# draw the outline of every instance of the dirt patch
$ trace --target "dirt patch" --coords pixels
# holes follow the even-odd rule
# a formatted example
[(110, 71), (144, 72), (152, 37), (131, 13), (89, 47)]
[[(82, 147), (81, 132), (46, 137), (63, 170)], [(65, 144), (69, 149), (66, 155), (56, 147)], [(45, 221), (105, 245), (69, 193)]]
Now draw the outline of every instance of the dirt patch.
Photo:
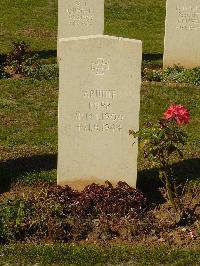
[[(60, 218), (53, 219), (52, 212), (48, 214), (53, 207), (53, 203), (45, 200), (48, 193), (49, 185), (40, 183), (36, 186), (25, 186), (17, 185), (13, 186), (9, 192), (5, 193), (0, 196), (0, 203), (3, 203), (7, 199), (27, 198), (32, 197), (30, 202), (34, 202), (34, 208), (40, 208), (43, 214), (43, 218), (48, 217), (45, 228), (49, 232), (44, 235), (42, 229), (38, 227), (36, 233), (27, 235), (21, 242), (51, 243), (58, 242), (65, 242), (77, 244), (114, 245), (137, 245), (154, 246), (163, 245), (176, 247), (193, 248), (199, 247), (200, 243), (200, 201), (199, 196), (200, 189), (196, 187), (195, 190), (188, 189), (183, 196), (182, 203), (187, 210), (191, 212), (191, 220), (187, 220), (183, 226), (177, 223), (178, 217), (168, 202), (152, 206), (149, 202), (142, 213), (133, 217), (129, 215), (124, 215), (120, 217), (117, 215), (95, 216), (89, 215), (82, 217), (77, 214), (71, 215), (62, 219), (62, 216), (57, 215)], [(65, 196), (56, 192), (57, 197), (64, 198)], [(38, 213), (38, 222), (41, 219)], [(71, 196), (76, 197), (76, 193)], [(84, 204), (88, 204), (87, 200)], [(24, 222), (24, 227), (27, 225)], [(23, 229), (21, 227), (19, 231)]]

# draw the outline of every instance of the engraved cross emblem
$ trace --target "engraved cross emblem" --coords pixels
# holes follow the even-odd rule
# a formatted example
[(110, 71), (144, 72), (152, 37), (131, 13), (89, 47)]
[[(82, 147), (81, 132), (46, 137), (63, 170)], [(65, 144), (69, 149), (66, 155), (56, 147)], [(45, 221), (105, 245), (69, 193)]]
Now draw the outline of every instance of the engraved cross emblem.
[(107, 61), (103, 58), (97, 58), (97, 61), (94, 63), (92, 63), (91, 68), (91, 70), (96, 72), (96, 75), (101, 76), (105, 75), (106, 70), (107, 71), (109, 71), (110, 67), (109, 66), (109, 62)]

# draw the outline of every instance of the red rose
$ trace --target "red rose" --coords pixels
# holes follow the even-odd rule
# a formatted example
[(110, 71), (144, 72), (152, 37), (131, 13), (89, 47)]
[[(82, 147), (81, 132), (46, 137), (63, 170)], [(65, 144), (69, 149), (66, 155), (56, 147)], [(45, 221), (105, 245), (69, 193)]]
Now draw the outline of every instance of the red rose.
[(174, 104), (172, 104), (167, 110), (164, 114), (166, 120), (167, 119), (168, 120), (174, 118), (175, 116), (176, 105)]
[(182, 105), (178, 105), (172, 104), (167, 110), (164, 114), (165, 119), (170, 120), (174, 118), (176, 121), (178, 125), (186, 124), (189, 123), (190, 117), (189, 111), (183, 106)]

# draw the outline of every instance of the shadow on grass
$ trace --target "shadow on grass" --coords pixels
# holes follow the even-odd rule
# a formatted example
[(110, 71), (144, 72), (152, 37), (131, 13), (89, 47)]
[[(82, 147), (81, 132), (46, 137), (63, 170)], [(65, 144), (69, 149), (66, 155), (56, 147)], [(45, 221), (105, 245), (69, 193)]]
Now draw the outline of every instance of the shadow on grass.
[[(8, 191), (12, 183), (16, 181), (20, 181), (21, 177), (35, 172), (38, 173), (51, 170), (56, 169), (57, 165), (57, 155), (55, 154), (52, 155), (46, 154), (42, 155), (38, 155), (10, 160), (0, 163), (0, 193)], [(159, 187), (163, 185), (159, 179), (158, 174), (158, 170), (154, 168), (141, 171), (138, 174), (137, 186), (146, 196), (151, 202), (162, 202), (162, 197), (159, 191)], [(179, 182), (184, 182), (187, 180), (191, 180), (200, 179), (200, 158), (194, 158), (179, 162), (173, 165), (173, 168), (178, 181)]]
[[(39, 59), (46, 59), (54, 57), (57, 57), (57, 50), (44, 50), (40, 51), (32, 51), (31, 54), (34, 55), (38, 55)], [(6, 56), (8, 55), (4, 54), (0, 54), (0, 64), (3, 64), (6, 60)]]
[(6, 59), (6, 55), (4, 54), (0, 54), (0, 65), (4, 63)]
[(57, 57), (57, 50), (49, 50), (45, 51), (47, 50), (43, 50), (41, 51), (33, 51), (35, 52), (33, 53), (38, 55), (40, 59), (47, 59), (51, 57)]
[(163, 54), (143, 54), (142, 59), (145, 61), (156, 61), (164, 59), (163, 58)]
[[(163, 183), (160, 181), (158, 173), (158, 169), (154, 168), (153, 169), (149, 169), (141, 171), (138, 174), (137, 186), (146, 196), (151, 202), (160, 203), (164, 200), (163, 199), (160, 192), (159, 193), (159, 188), (163, 186)], [(198, 180), (198, 178), (200, 183), (200, 158), (195, 158), (186, 160), (173, 164), (173, 168), (175, 176), (178, 184), (187, 182), (185, 181)]]
[(35, 172), (38, 173), (45, 171), (49, 171), (57, 168), (57, 155), (55, 154), (45, 154), (43, 155), (35, 155), (30, 157), (26, 157), (5, 161), (7, 162), (0, 162), (0, 193), (2, 193), (9, 190), (10, 187), (12, 183), (16, 181), (20, 181), (20, 178), (24, 175)]
[[(38, 55), (40, 59), (47, 59), (53, 57), (57, 57), (57, 50), (42, 50), (40, 51), (33, 51), (32, 53), (33, 55), (36, 54)], [(163, 56), (162, 54), (143, 54), (143, 60), (146, 61), (153, 61), (162, 60)], [(0, 54), (0, 64), (4, 62), (5, 62), (6, 58), (6, 54)]]

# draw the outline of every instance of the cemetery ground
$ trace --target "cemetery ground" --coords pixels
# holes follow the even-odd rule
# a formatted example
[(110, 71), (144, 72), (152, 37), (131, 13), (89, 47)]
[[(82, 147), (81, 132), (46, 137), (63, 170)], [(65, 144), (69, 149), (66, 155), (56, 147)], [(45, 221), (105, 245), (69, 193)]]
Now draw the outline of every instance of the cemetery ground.
[[(158, 191), (159, 184), (155, 169), (148, 169), (152, 167), (140, 156), (139, 161), (139, 187), (147, 198), (147, 212), (141, 212), (141, 218), (133, 223), (126, 222), (123, 217), (109, 222), (99, 222), (97, 216), (94, 220), (85, 218), (80, 221), (74, 220), (68, 221), (70, 225), (74, 222), (74, 227), (69, 228), (66, 240), (74, 246), (60, 244), (52, 245), (53, 242), (59, 242), (60, 233), (55, 224), (60, 227), (60, 220), (48, 219), (53, 210), (49, 205), (50, 203), (45, 195), (50, 187), (56, 183), (57, 131), (57, 111), (58, 79), (48, 80), (39, 80), (27, 78), (17, 79), (2, 79), (0, 92), (1, 104), (1, 163), (0, 167), (1, 177), (1, 202), (6, 214), (3, 218), (7, 225), (7, 230), (10, 244), (1, 246), (1, 260), (12, 262), (15, 254), (15, 262), (20, 264), (22, 259), (27, 266), (35, 256), (35, 261), (43, 261), (44, 266), (54, 262), (63, 266), (63, 261), (79, 264), (81, 260), (85, 264), (103, 263), (105, 262), (116, 263), (133, 260), (136, 264), (143, 263), (171, 263), (175, 260), (184, 261), (185, 265), (191, 265), (199, 259), (199, 254), (196, 250), (199, 246), (200, 241), (198, 220), (193, 221), (187, 225), (177, 226), (169, 207), (168, 203), (164, 202)], [(169, 84), (143, 81), (141, 93), (141, 126), (150, 121), (156, 121), (171, 102), (181, 102), (185, 106), (189, 106), (191, 114), (191, 121), (187, 128), (189, 135), (189, 141), (184, 153), (184, 160), (174, 162), (177, 176), (182, 181), (189, 179), (190, 185), (195, 184), (196, 188), (194, 194), (186, 193), (187, 197), (196, 196), (192, 204), (198, 203), (199, 197), (199, 124), (199, 87), (190, 85), (174, 83)], [(23, 224), (23, 204), (22, 209), (21, 220), (17, 226), (15, 216), (19, 214), (20, 206), (19, 199), (23, 199), (21, 203), (34, 199), (35, 209), (39, 208), (38, 217), (34, 217), (39, 230), (32, 235), (29, 232), (24, 239), (25, 228)], [(40, 231), (48, 221), (48, 235)], [(40, 243), (37, 247), (29, 243), (33, 242)], [(194, 237), (191, 237), (190, 230), (194, 231)], [(115, 249), (115, 245), (124, 247)], [(64, 249), (66, 255), (60, 255)], [(54, 203), (53, 208), (57, 208)], [(170, 247), (170, 253), (167, 247)]]
[[(200, 208), (197, 208), (194, 216), (184, 224), (177, 224), (176, 217), (169, 204), (164, 199), (159, 189), (160, 185), (157, 172), (140, 154), (138, 164), (138, 186), (148, 201), (137, 202), (142, 208), (132, 220), (122, 215), (100, 220), (98, 214), (87, 215), (87, 207), (82, 214), (82, 209), (72, 217), (65, 219), (63, 228), (61, 209), (54, 197), (58, 196), (64, 197), (63, 192), (55, 187), (56, 181), (57, 153), (57, 123), (58, 77), (56, 62), (56, 1), (32, 1), (29, 7), (32, 12), (27, 12), (26, 1), (15, 1), (11, 7), (11, 1), (5, 0), (1, 5), (2, 10), (8, 10), (1, 19), (0, 24), (6, 25), (13, 18), (17, 22), (10, 27), (1, 27), (1, 60), (3, 61), (10, 50), (11, 42), (24, 40), (39, 56), (38, 60), (42, 65), (48, 63), (44, 68), (39, 65), (39, 70), (32, 69), (21, 74), (13, 74), (10, 68), (6, 69), (12, 77), (0, 79), (0, 187), (1, 219), (6, 227), (0, 221), (0, 240), (2, 244), (0, 248), (0, 265), (29, 265), (37, 263), (41, 265), (73, 265), (118, 264), (127, 262), (131, 265), (200, 265), (200, 225), (199, 221), (200, 213)], [(159, 1), (154, 5), (149, 1), (106, 1), (106, 34), (142, 39), (144, 43), (144, 55), (143, 78), (141, 94), (140, 128), (144, 127), (149, 122), (156, 122), (171, 103), (181, 104), (190, 109), (191, 121), (185, 128), (189, 135), (187, 146), (184, 151), (184, 158), (180, 160), (175, 158), (173, 164), (177, 178), (181, 184), (188, 180), (183, 198), (185, 207), (193, 200), (188, 207), (191, 211), (195, 204), (199, 202), (200, 182), (200, 139), (199, 135), (200, 127), (199, 119), (200, 115), (199, 69), (188, 71), (178, 68), (174, 68), (164, 74), (161, 69), (161, 63), (163, 44), (164, 18), (165, 13), (164, 6), (166, 1)], [(29, 230), (25, 221), (26, 216), (31, 217), (27, 203), (31, 204), (31, 212), (36, 211), (32, 221), (32, 226)], [(29, 26), (26, 21), (31, 21)]]

